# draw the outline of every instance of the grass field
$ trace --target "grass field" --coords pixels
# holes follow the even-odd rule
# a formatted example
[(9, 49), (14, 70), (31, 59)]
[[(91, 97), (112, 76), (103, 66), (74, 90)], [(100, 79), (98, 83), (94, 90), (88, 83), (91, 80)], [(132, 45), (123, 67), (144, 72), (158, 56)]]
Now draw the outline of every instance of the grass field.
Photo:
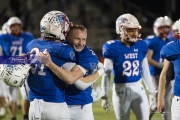
[[(101, 100), (97, 101), (99, 102), (94, 102), (93, 105), (93, 109), (95, 120), (116, 120), (115, 117), (114, 112), (112, 107), (110, 111), (111, 112), (106, 113), (102, 107), (101, 109)], [(7, 113), (4, 117), (0, 117), (0, 120), (11, 120), (8, 109), (7, 108)], [(17, 120), (24, 120), (22, 119), (23, 117), (21, 110), (22, 109), (18, 109)], [(158, 113), (154, 115), (152, 119), (153, 120), (162, 120), (162, 119), (159, 113)], [(130, 120), (136, 120), (135, 116), (134, 115), (132, 111), (131, 114)], [(97, 81), (97, 85), (98, 83), (100, 86), (101, 78)], [(109, 95), (111, 95), (111, 91), (109, 91)], [(112, 83), (112, 80), (111, 81)]]

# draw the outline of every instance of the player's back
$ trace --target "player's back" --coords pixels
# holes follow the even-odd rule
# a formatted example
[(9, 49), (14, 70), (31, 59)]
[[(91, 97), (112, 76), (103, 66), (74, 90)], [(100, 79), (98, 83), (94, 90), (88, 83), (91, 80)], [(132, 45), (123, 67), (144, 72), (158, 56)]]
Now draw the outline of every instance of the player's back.
[[(66, 95), (66, 101), (68, 105), (83, 105), (91, 103), (93, 100), (91, 95), (92, 89), (91, 87), (86, 88), (88, 89), (83, 90), (83, 91), (78, 89), (78, 88), (74, 86), (76, 85), (68, 85), (68, 86), (65, 91)], [(76, 63), (89, 71), (85, 76), (86, 76), (93, 73), (93, 70), (97, 68), (98, 60), (98, 59), (96, 55), (92, 49), (87, 46), (85, 46), (85, 48), (80, 52), (76, 52), (76, 59), (77, 59)]]
[(23, 53), (26, 53), (26, 46), (30, 41), (34, 39), (33, 35), (27, 32), (24, 32), (22, 33), (18, 36), (14, 36), (10, 34), (4, 34), (0, 35), (0, 44), (3, 50), (3, 55), (7, 56), (11, 56), (20, 55)]
[(119, 40), (110, 40), (112, 41), (107, 41), (103, 46), (103, 55), (104, 57), (112, 60), (113, 62), (113, 66), (114, 82), (117, 83), (128, 83), (135, 82), (141, 79), (141, 72), (140, 74), (142, 60), (145, 58), (147, 51), (147, 46), (145, 42), (141, 40), (138, 41), (131, 46), (126, 46)]
[(30, 88), (30, 94), (29, 98), (31, 102), (34, 98), (42, 99), (48, 102), (64, 102), (65, 100), (64, 82), (57, 77), (51, 70), (41, 64), (39, 63), (41, 62), (37, 61), (37, 56), (39, 52), (43, 52), (46, 48), (51, 56), (52, 61), (58, 66), (60, 67), (64, 64), (68, 62), (75, 62), (75, 54), (73, 48), (66, 44), (63, 44), (59, 42), (56, 42), (52, 40), (45, 41), (40, 39), (38, 39), (31, 41), (27, 46), (27, 52), (31, 52), (36, 53), (30, 57), (33, 68), (31, 68), (28, 79), (28, 84)]
[(160, 53), (161, 53), (161, 57), (170, 61), (173, 63), (175, 75), (174, 91), (174, 95), (179, 96), (180, 96), (180, 73), (179, 75), (180, 71), (180, 66), (179, 68), (180, 62), (180, 40), (176, 40), (174, 41), (173, 41), (169, 43), (163, 47)]

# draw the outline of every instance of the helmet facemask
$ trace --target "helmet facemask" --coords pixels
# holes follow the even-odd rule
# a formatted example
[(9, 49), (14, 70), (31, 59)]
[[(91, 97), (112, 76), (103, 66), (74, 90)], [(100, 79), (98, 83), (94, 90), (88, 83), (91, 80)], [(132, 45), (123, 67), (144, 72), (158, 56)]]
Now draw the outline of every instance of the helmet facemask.
[(131, 42), (135, 42), (140, 39), (141, 34), (139, 34), (139, 29), (137, 28), (126, 28), (122, 26), (120, 28), (120, 37), (128, 42), (130, 41)]

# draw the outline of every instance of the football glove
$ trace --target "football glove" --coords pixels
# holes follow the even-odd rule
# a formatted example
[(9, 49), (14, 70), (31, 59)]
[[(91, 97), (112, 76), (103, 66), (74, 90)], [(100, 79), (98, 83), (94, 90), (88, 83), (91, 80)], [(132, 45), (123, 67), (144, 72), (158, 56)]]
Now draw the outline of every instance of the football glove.
[(154, 92), (149, 92), (149, 97), (150, 107), (150, 111), (153, 112), (157, 110), (157, 90)]
[(108, 113), (110, 110), (112, 106), (108, 98), (109, 97), (102, 97), (102, 104), (101, 104), (103, 109)]

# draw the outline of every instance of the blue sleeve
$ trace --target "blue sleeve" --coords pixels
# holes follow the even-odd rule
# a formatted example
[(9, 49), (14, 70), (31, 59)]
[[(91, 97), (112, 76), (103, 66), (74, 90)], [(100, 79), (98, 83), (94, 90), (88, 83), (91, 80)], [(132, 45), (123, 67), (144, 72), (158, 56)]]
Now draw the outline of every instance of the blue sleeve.
[(104, 58), (108, 58), (111, 59), (113, 54), (111, 52), (111, 48), (110, 50), (111, 44), (109, 44), (106, 42), (103, 46), (102, 50), (102, 54)]
[(154, 49), (154, 43), (152, 39), (145, 39), (144, 41), (146, 42), (149, 49)]
[(141, 40), (137, 41), (141, 43), (139, 47), (141, 50), (145, 55), (145, 57), (148, 51), (148, 48), (146, 42)]
[(161, 57), (170, 61), (172, 61), (180, 58), (180, 48), (179, 47), (180, 45), (176, 44), (175, 45), (173, 41), (167, 44), (168, 45), (163, 46), (160, 52), (160, 55)]
[(77, 57), (77, 64), (78, 64), (87, 69), (88, 69), (90, 74), (94, 71), (93, 70), (97, 68), (98, 60), (97, 56), (96, 55), (92, 49), (86, 49), (80, 52), (78, 52), (76, 53)]

